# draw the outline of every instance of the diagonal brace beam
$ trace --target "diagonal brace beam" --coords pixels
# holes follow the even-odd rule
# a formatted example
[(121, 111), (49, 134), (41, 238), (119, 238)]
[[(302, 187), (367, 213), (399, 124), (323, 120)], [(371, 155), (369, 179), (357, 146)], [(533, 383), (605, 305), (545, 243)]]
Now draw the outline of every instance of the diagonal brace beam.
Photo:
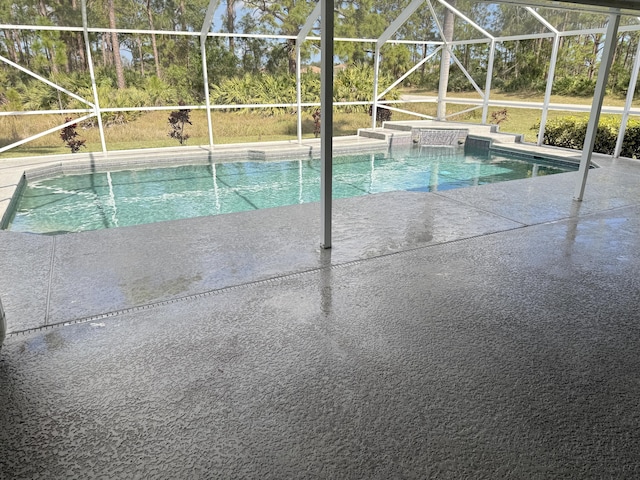
[(210, 2), (205, 16), (200, 34), (201, 42), (205, 39), (211, 27), (213, 19), (214, 14), (219, 4), (219, 0), (210, 0)]
[(94, 104), (91, 103), (79, 96), (58, 85), (35, 73), (23, 67), (0, 55), (0, 61), (1, 61), (25, 73), (50, 86), (72, 97), (93, 108)]
[(378, 39), (376, 46), (378, 50), (385, 44), (408, 19), (417, 9), (425, 0), (413, 0), (387, 28)]

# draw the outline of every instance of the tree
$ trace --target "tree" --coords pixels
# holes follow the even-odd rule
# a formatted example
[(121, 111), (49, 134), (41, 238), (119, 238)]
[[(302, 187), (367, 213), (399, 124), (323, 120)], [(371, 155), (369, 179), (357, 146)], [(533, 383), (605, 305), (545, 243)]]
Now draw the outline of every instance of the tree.
[[(314, 5), (303, 0), (283, 0), (279, 1), (263, 0), (246, 0), (244, 6), (254, 8), (260, 15), (261, 24), (266, 31), (274, 30), (283, 35), (297, 35), (311, 12)], [(284, 50), (288, 60), (288, 73), (295, 74), (297, 63), (294, 39), (288, 39), (285, 43)]]
[[(117, 83), (118, 89), (125, 89), (126, 85), (120, 50), (120, 45), (117, 33), (111, 31), (110, 37), (111, 51), (116, 72)], [(109, 28), (116, 29), (116, 18), (114, 0), (107, 0), (107, 10), (109, 22)]]
[[(158, 78), (162, 78), (162, 74), (160, 66), (159, 59), (156, 37), (155, 33), (152, 33), (151, 36), (153, 55), (156, 74)], [(153, 18), (153, 11), (151, 7), (151, 0), (146, 0), (146, 12), (149, 26), (150, 30), (155, 30)]]
[[(227, 0), (226, 16), (225, 21), (226, 27), (228, 33), (235, 33), (235, 28), (236, 12), (235, 10), (236, 0)], [(233, 36), (229, 36), (228, 39), (229, 51), (235, 54), (235, 39)]]

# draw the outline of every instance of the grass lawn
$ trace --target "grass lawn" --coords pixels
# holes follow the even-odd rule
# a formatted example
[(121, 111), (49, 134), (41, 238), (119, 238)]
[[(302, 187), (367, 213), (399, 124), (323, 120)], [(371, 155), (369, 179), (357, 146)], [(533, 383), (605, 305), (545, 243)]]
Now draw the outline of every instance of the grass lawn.
[[(297, 115), (288, 113), (266, 117), (258, 112), (228, 112), (212, 111), (214, 143), (221, 144), (283, 140), (295, 140), (297, 136)], [(179, 146), (178, 141), (169, 137), (168, 111), (141, 113), (137, 118), (124, 124), (114, 125), (105, 128), (105, 140), (109, 151), (132, 149)], [(17, 117), (0, 117), (0, 147), (49, 129), (64, 123), (64, 115), (32, 115)], [(69, 151), (60, 138), (60, 132), (55, 132), (0, 154), (0, 158), (68, 153)], [(337, 112), (334, 116), (334, 136), (355, 135), (358, 128), (370, 126), (371, 119), (367, 113), (351, 113)], [(190, 113), (192, 125), (185, 125), (185, 133), (189, 135), (186, 145), (209, 145), (206, 113), (202, 110), (197, 110)], [(87, 140), (82, 152), (95, 152), (102, 151), (98, 128), (85, 128), (81, 125), (76, 129), (80, 139)], [(313, 138), (314, 125), (310, 113), (303, 115), (303, 138)]]
[[(296, 139), (297, 115), (289, 113), (267, 116), (259, 112), (224, 112), (213, 110), (212, 116), (214, 144), (239, 143)], [(105, 127), (105, 138), (108, 150), (118, 150), (178, 146), (178, 141), (169, 137), (168, 111), (142, 113), (127, 123)], [(31, 115), (16, 117), (0, 117), (0, 147), (49, 129), (64, 123), (64, 115)], [(534, 126), (540, 119), (540, 110), (507, 107), (507, 120), (500, 123), (500, 132), (524, 134), (526, 142), (537, 141), (537, 131)], [(58, 131), (1, 154), (0, 158), (69, 153), (69, 149), (64, 145)], [(350, 113), (336, 111), (334, 115), (334, 136), (355, 135), (359, 128), (371, 127), (371, 118), (366, 112)], [(185, 131), (190, 136), (186, 145), (208, 145), (207, 117), (203, 110), (191, 111), (192, 125), (187, 125)], [(102, 151), (98, 129), (78, 126), (79, 138), (86, 140), (84, 152)], [(397, 106), (414, 112), (434, 116), (436, 112), (436, 103), (412, 103)], [(543, 95), (508, 94), (492, 91), (491, 99), (543, 101)], [(453, 121), (481, 123), (481, 108), (449, 118)], [(591, 98), (552, 96), (553, 103), (590, 104)], [(303, 137), (313, 138), (313, 121), (309, 112), (305, 112), (303, 119)], [(403, 89), (402, 93), (415, 95), (436, 96), (438, 92), (415, 89)], [(447, 103), (447, 113), (453, 113), (469, 109), (468, 105)], [(449, 95), (454, 98), (479, 98), (476, 92), (453, 92)], [(610, 96), (605, 99), (606, 105), (619, 106), (624, 105), (624, 98)], [(420, 118), (407, 114), (394, 112), (391, 120), (414, 120)], [(580, 116), (584, 114), (549, 111), (548, 119), (569, 115)], [(491, 113), (502, 108), (489, 108)]]

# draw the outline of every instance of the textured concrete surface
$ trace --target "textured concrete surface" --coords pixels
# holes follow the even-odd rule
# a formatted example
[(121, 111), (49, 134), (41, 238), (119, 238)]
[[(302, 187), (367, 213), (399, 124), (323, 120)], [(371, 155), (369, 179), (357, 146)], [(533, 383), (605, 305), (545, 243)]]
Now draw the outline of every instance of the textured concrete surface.
[[(10, 319), (9, 331), (14, 332), (198, 293), (290, 273), (320, 268), (326, 264), (319, 245), (320, 210), (318, 203), (184, 220), (50, 237), (0, 231), (0, 257), (0, 268), (10, 274), (0, 280), (0, 287), (5, 289), (5, 308)], [(411, 192), (395, 193), (348, 199), (336, 203), (332, 263), (343, 263), (397, 251), (520, 227), (520, 223), (437, 196)], [(34, 277), (22, 275), (26, 271), (33, 272)]]
[(584, 203), (572, 202), (574, 173), (447, 192), (387, 194), (337, 201), (333, 250), (318, 249), (317, 205), (166, 223), (161, 231), (149, 226), (49, 237), (3, 233), (0, 237), (0, 289), (10, 332), (0, 353), (0, 479), (131, 478), (343, 478), (347, 479), (434, 478), (639, 478), (640, 472), (640, 209), (636, 163), (611, 161), (590, 179)]

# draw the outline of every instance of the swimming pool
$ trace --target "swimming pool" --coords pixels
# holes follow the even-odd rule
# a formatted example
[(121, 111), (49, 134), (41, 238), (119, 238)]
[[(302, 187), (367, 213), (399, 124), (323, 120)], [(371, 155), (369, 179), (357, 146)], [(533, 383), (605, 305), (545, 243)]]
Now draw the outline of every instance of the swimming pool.
[[(222, 214), (319, 201), (320, 197), (320, 161), (308, 158), (303, 160), (216, 163), (62, 176), (28, 183), (23, 189), (8, 222), (7, 229), (12, 231), (51, 234), (119, 227), (201, 216)], [(388, 152), (339, 156), (334, 159), (333, 197), (342, 198), (394, 191), (437, 191), (570, 171), (574, 168), (490, 153), (465, 153), (462, 149), (413, 147)]]

